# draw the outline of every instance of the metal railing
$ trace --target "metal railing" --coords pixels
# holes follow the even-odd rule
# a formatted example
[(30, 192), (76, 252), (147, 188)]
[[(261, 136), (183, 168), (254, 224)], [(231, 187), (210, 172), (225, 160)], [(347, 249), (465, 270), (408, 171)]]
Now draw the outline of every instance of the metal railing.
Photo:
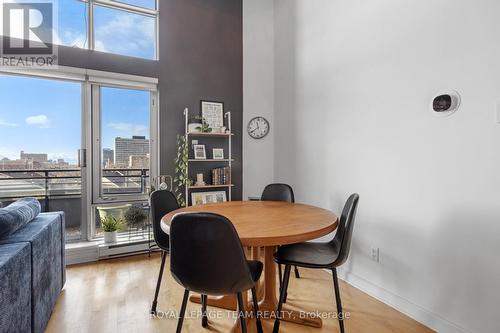
[[(13, 200), (29, 196), (38, 198), (44, 201), (45, 210), (49, 211), (50, 198), (73, 197), (81, 196), (81, 169), (37, 169), (35, 170), (0, 170), (0, 200)], [(131, 193), (145, 193), (149, 176), (149, 169), (106, 168), (102, 170), (103, 179), (106, 179), (105, 184), (106, 192), (110, 194)]]

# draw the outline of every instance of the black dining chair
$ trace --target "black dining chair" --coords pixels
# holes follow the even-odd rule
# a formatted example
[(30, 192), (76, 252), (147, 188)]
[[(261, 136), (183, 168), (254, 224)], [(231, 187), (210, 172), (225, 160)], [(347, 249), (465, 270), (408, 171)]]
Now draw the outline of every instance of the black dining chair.
[[(261, 196), (261, 201), (280, 201), (294, 203), (295, 201), (293, 189), (290, 185), (281, 183), (273, 183), (275, 184), (270, 184), (265, 187)], [(278, 265), (279, 276), (280, 290), (282, 283), (282, 266)], [(298, 268), (294, 265), (295, 274), (296, 278), (300, 278), (300, 274)], [(286, 297), (285, 300), (286, 303)]]
[(263, 264), (259, 261), (246, 260), (240, 239), (232, 223), (225, 217), (217, 214), (207, 213), (179, 213), (173, 217), (170, 228), (170, 268), (172, 275), (177, 282), (185, 288), (177, 329), (177, 333), (181, 332), (188, 299), (190, 291), (203, 294), (202, 318), (206, 318), (206, 295), (218, 296), (237, 295), (238, 313), (243, 333), (247, 331), (242, 293), (251, 289), (255, 316), (256, 316), (257, 332), (262, 333), (262, 327), (256, 295), (255, 284), (259, 279), (263, 269)]
[(175, 196), (172, 192), (165, 190), (157, 190), (152, 193), (150, 198), (151, 214), (154, 238), (156, 243), (161, 251), (161, 264), (154, 297), (151, 309), (151, 314), (156, 314), (157, 303), (159, 292), (163, 274), (166, 258), (169, 251), (169, 237), (161, 228), (161, 221), (162, 217), (174, 210), (178, 209), (179, 205)]
[(280, 324), (280, 315), (289, 283), (290, 271), (292, 265), (308, 268), (317, 269), (332, 269), (334, 288), (339, 322), (340, 332), (344, 333), (344, 328), (342, 308), (336, 267), (343, 265), (348, 258), (350, 247), (355, 217), (359, 198), (359, 194), (352, 194), (348, 199), (345, 205), (333, 240), (327, 243), (318, 243), (308, 242), (282, 246), (280, 247), (275, 255), (275, 261), (279, 264), (285, 264), (284, 278), (277, 310), (277, 316), (274, 324), (273, 333), (278, 333)]

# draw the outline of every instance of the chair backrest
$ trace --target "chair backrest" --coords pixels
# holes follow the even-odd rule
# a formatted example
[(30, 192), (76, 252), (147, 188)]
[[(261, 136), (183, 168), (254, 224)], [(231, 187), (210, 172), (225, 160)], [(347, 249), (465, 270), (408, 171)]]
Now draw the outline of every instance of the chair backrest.
[(161, 249), (165, 251), (169, 251), (169, 237), (166, 233), (162, 231), (161, 226), (161, 219), (167, 214), (174, 210), (178, 209), (179, 205), (175, 196), (172, 192), (165, 190), (157, 190), (152, 193), (150, 199), (151, 213), (154, 237), (157, 244)]
[(254, 285), (238, 234), (230, 221), (222, 215), (207, 213), (178, 213), (172, 220), (170, 228), (170, 268), (173, 276), (185, 289), (207, 295), (230, 295), (250, 289)]
[(331, 245), (338, 249), (338, 255), (334, 263), (334, 266), (339, 266), (343, 264), (347, 259), (349, 254), (352, 235), (359, 197), (359, 194), (352, 194), (348, 199), (343, 209), (341, 217), (338, 225), (336, 234), (334, 238), (331, 242)]
[(282, 201), (294, 203), (295, 202), (293, 190), (291, 186), (286, 184), (278, 183), (270, 184), (266, 186), (262, 194), (261, 199), (263, 201)]

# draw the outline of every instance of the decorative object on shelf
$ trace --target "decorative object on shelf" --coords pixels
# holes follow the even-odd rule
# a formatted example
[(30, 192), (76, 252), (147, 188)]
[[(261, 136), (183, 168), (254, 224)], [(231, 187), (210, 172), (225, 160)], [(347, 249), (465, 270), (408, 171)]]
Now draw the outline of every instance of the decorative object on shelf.
[[(224, 103), (220, 102), (212, 101), (205, 101), (201, 100), (201, 107), (202, 117), (210, 129), (216, 129), (220, 130), (224, 125), (223, 116), (224, 118)], [(220, 133), (222, 132), (217, 132)]]
[(193, 145), (194, 153), (194, 158), (197, 159), (202, 159), (202, 160), (206, 159), (206, 154), (205, 145), (195, 144), (197, 145)]
[(197, 115), (193, 117), (188, 120), (188, 133), (208, 133), (212, 132), (212, 130), (206, 121), (202, 116)]
[(224, 149), (220, 148), (213, 148), (213, 156), (212, 158), (216, 160), (223, 160), (224, 158)]
[(195, 186), (205, 186), (206, 184), (203, 178), (203, 173), (198, 173), (197, 176), (197, 180), (195, 184)]
[(202, 131), (202, 126), (203, 126), (202, 122), (190, 122), (188, 125), (188, 132), (191, 133), (201, 133)]
[(189, 178), (188, 171), (188, 148), (187, 143), (186, 136), (178, 135), (177, 138), (177, 142), (178, 148), (176, 157), (174, 161), (175, 163), (175, 171), (176, 175), (174, 179), (175, 187), (174, 192), (180, 206), (183, 207), (187, 206), (187, 190), (192, 182)]
[(157, 186), (159, 190), (168, 190), (172, 191), (173, 189), (173, 180), (172, 176), (168, 175), (161, 175), (159, 176), (158, 177), (158, 186)]
[(117, 234), (119, 230), (121, 230), (123, 224), (121, 219), (119, 219), (111, 215), (107, 215), (106, 217), (102, 218), (101, 222), (101, 226), (104, 233), (104, 242), (108, 244), (109, 243), (116, 243), (117, 241)]
[(258, 116), (259, 117), (255, 117), (250, 120), (247, 127), (247, 131), (250, 136), (255, 139), (259, 139), (263, 138), (269, 133), (270, 127), (269, 122), (264, 117)]
[(192, 204), (193, 206), (212, 203), (218, 203), (225, 202), (227, 201), (226, 192), (224, 191), (215, 191), (211, 192), (195, 192), (191, 193), (191, 198)]

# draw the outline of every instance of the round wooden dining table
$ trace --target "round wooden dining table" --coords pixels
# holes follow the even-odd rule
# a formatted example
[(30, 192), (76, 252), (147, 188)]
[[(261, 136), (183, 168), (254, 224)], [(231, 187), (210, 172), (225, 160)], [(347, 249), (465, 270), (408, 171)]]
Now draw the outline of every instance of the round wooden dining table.
[[(330, 233), (336, 229), (338, 221), (337, 215), (328, 210), (306, 204), (270, 201), (233, 201), (229, 202), (186, 207), (176, 210), (164, 216), (161, 224), (162, 230), (168, 234), (170, 222), (175, 215), (182, 212), (208, 212), (223, 215), (233, 223), (244, 247), (251, 249), (248, 254), (253, 259), (258, 261), (261, 257), (260, 249), (264, 247), (264, 268), (263, 281), (257, 285), (257, 292), (259, 300), (259, 309), (265, 316), (273, 318), (278, 304), (277, 291), (276, 265), (274, 261), (274, 254), (279, 246), (312, 240)], [(286, 313), (282, 320), (315, 327), (322, 327), (322, 319), (312, 315), (304, 316), (307, 311), (292, 311), (285, 308), (282, 313)], [(207, 305), (233, 310), (237, 308), (236, 297), (229, 296), (209, 297)], [(192, 296), (190, 300), (197, 303), (201, 301), (199, 296)], [(238, 320), (232, 331), (239, 331)]]

